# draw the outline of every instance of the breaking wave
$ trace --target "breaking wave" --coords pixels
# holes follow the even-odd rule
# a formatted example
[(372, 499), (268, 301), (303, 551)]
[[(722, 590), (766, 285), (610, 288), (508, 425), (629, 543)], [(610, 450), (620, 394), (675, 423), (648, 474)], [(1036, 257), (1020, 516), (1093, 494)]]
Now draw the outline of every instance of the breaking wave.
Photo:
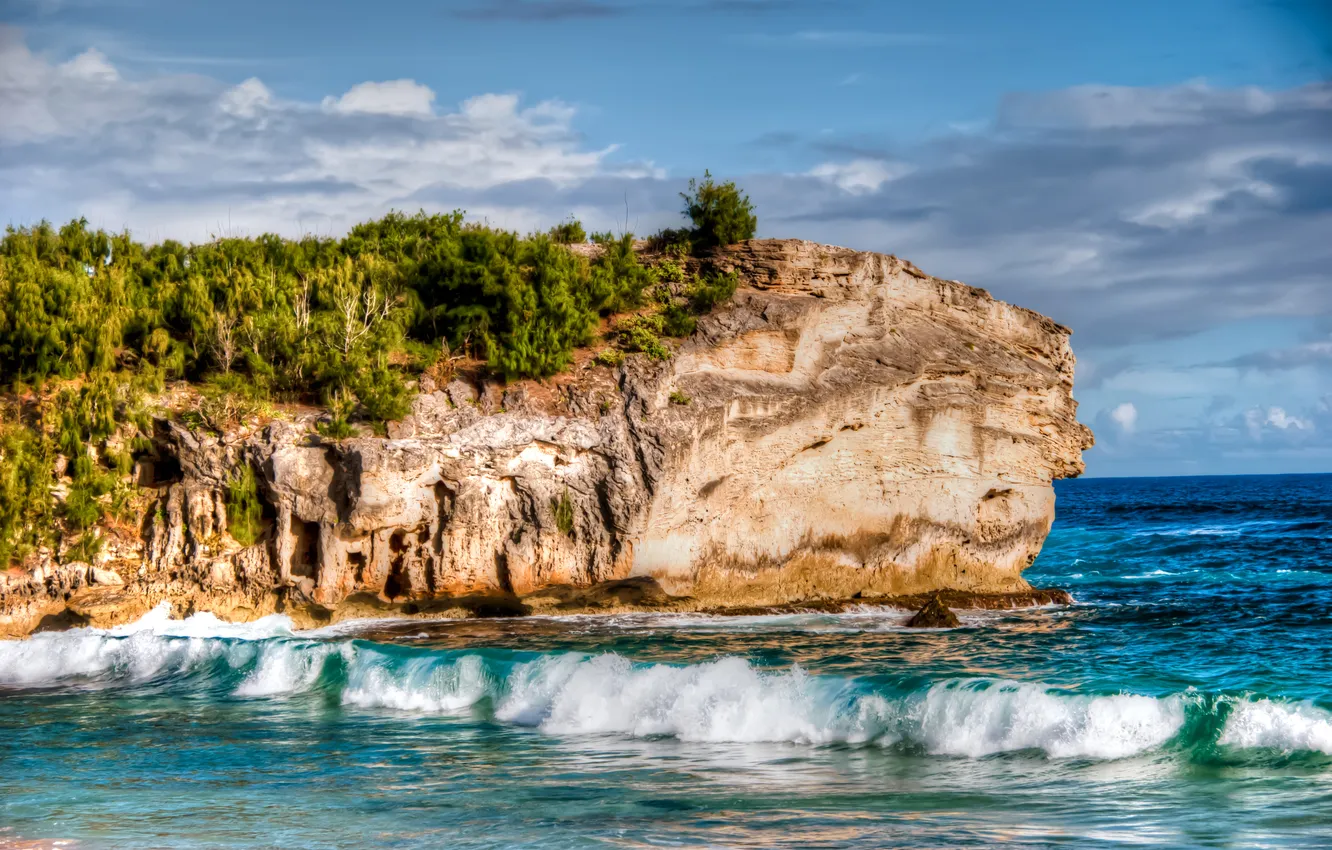
[(1222, 745), (1245, 749), (1272, 749), (1289, 752), (1306, 751), (1332, 755), (1332, 714), (1307, 703), (1286, 703), (1263, 699), (1238, 702), (1229, 714), (1218, 741)]
[(314, 692), (354, 709), (469, 716), (557, 735), (603, 735), (676, 738), (683, 741), (874, 745), (932, 754), (974, 758), (1026, 750), (1053, 758), (1120, 759), (1171, 746), (1195, 727), (1212, 728), (1207, 746), (1332, 753), (1332, 715), (1310, 704), (1258, 699), (1206, 698), (1200, 695), (1081, 694), (1039, 683), (982, 678), (956, 679), (900, 688), (860, 679), (812, 675), (798, 666), (774, 671), (735, 657), (685, 665), (636, 663), (617, 654), (466, 652), (370, 642), (316, 632), (296, 634), (286, 617), (272, 616), (249, 624), (226, 624), (207, 614), (173, 622), (161, 608), (133, 625), (107, 630), (87, 629), (37, 635), (24, 641), (0, 641), (0, 688), (202, 688), (222, 699), (283, 699)]

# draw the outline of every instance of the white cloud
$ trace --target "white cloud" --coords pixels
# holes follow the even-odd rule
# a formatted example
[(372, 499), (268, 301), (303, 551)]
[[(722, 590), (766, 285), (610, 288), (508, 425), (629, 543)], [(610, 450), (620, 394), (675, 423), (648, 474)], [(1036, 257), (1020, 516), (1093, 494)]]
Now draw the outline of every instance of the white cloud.
[(468, 209), (469, 213), (515, 229), (536, 228), (567, 215), (574, 206), (557, 197), (540, 206), (541, 185), (567, 190), (595, 180), (661, 177), (649, 163), (611, 163), (614, 146), (589, 148), (574, 127), (575, 109), (557, 100), (525, 105), (517, 94), (482, 94), (451, 110), (434, 107), (435, 92), (411, 80), (361, 83), (338, 96), (314, 102), (283, 99), (254, 77), (232, 87), (203, 76), (179, 73), (127, 80), (96, 50), (59, 64), (30, 51), (17, 29), (0, 28), (0, 209), (0, 220), (20, 224), (85, 216), (96, 226), (130, 227), (145, 238), (204, 239), (217, 232), (334, 233), (393, 208)]
[(225, 112), (240, 118), (253, 119), (263, 110), (271, 107), (274, 99), (271, 91), (257, 78), (250, 78), (223, 93), (219, 99), (219, 106)]
[[(1104, 129), (1208, 123), (1219, 109), (1256, 116), (1271, 112), (1281, 104), (1272, 93), (1254, 86), (1220, 90), (1202, 81), (1195, 81), (1181, 85), (1146, 88), (1140, 87), (1097, 85), (1075, 86), (1056, 92), (1014, 94), (1005, 99), (1000, 118), (1001, 122), (1008, 125), (1032, 127), (1074, 127)], [(1327, 105), (1326, 97), (1311, 89), (1305, 92), (1311, 105)]]
[(912, 169), (904, 163), (889, 162), (884, 160), (862, 158), (840, 163), (823, 163), (811, 170), (809, 175), (830, 183), (851, 194), (863, 194), (877, 192), (884, 184), (910, 173)]
[(1270, 407), (1267, 412), (1266, 424), (1282, 430), (1294, 429), (1299, 430), (1311, 430), (1314, 426), (1310, 419), (1290, 415), (1282, 407)]
[(1110, 411), (1110, 417), (1124, 433), (1132, 433), (1136, 428), (1138, 416), (1138, 412), (1135, 405), (1129, 401), (1120, 404)]
[[(1325, 140), (1332, 115), (1332, 84), (1316, 83), (1288, 90), (1222, 89), (1202, 85), (1112, 90), (1082, 88), (1010, 99), (986, 131), (948, 135), (919, 148), (874, 156), (882, 144), (871, 138), (830, 139), (810, 133), (807, 144), (815, 151), (854, 151), (849, 162), (826, 163), (803, 178), (792, 176), (751, 189), (763, 220), (776, 231), (907, 256), (929, 272), (987, 288), (999, 297), (1040, 311), (1075, 329), (1077, 350), (1181, 337), (1227, 323), (1257, 318), (1332, 315), (1332, 240), (1332, 151)], [(890, 179), (865, 163), (907, 163), (912, 169)]]
[(1269, 428), (1289, 434), (1300, 432), (1310, 432), (1314, 430), (1314, 424), (1311, 419), (1288, 414), (1284, 407), (1272, 406), (1264, 410), (1260, 408), (1251, 408), (1244, 413), (1245, 426), (1251, 438), (1256, 441), (1261, 441)]
[(360, 113), (376, 115), (429, 116), (433, 113), (433, 105), (436, 95), (430, 88), (409, 79), (401, 79), (387, 82), (365, 82), (355, 85), (339, 98), (325, 97), (322, 103), (323, 108), (331, 112), (346, 113)]

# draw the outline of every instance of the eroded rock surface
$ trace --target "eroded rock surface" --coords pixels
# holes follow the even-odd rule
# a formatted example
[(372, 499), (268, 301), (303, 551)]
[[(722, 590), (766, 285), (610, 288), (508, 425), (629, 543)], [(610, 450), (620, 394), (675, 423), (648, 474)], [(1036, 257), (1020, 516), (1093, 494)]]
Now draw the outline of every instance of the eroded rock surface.
[[(930, 277), (898, 258), (791, 240), (757, 240), (731, 248), (720, 261), (739, 272), (742, 285), (731, 303), (699, 321), (698, 331), (666, 363), (632, 357), (616, 369), (586, 365), (549, 384), (424, 386), (408, 418), (392, 425), (388, 438), (321, 439), (306, 423), (277, 421), (250, 435), (221, 437), (162, 423), (158, 505), (135, 542), (108, 549), (107, 562), (8, 575), (0, 586), (0, 630), (23, 634), (41, 625), (131, 619), (160, 600), (236, 619), (287, 609), (335, 616), (349, 598), (389, 602), (487, 596), (568, 599), (564, 589), (641, 576), (702, 608), (923, 593), (946, 587), (983, 594), (1027, 591), (1020, 572), (1034, 560), (1054, 519), (1053, 478), (1077, 475), (1092, 434), (1076, 420), (1069, 332), (1044, 316), (994, 300), (982, 290)], [(243, 463), (257, 471), (266, 508), (264, 536), (254, 546), (240, 547), (227, 535), (226, 486)]]

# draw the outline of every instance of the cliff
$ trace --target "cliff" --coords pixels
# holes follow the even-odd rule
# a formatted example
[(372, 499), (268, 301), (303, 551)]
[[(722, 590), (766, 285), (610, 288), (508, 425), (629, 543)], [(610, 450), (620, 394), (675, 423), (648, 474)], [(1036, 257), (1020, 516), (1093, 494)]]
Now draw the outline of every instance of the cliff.
[[(0, 633), (23, 634), (41, 626), (133, 619), (165, 598), (183, 612), (205, 610), (239, 620), (285, 609), (308, 623), (378, 612), (427, 615), (521, 611), (630, 602), (659, 607), (720, 607), (913, 594), (944, 588), (982, 593), (1018, 593), (1055, 516), (1051, 479), (1078, 475), (1091, 432), (1076, 421), (1069, 331), (1039, 314), (997, 301), (982, 290), (932, 277), (894, 257), (789, 240), (756, 240), (730, 248), (717, 261), (740, 275), (741, 288), (663, 363), (635, 355), (616, 368), (580, 362), (572, 373), (546, 383), (422, 382), (411, 416), (391, 425), (387, 438), (321, 439), (306, 416), (221, 435), (160, 420), (154, 452), (141, 458), (136, 474), (155, 505), (140, 528), (107, 546), (98, 565), (49, 563), (0, 575)], [(245, 548), (228, 535), (226, 486), (247, 463), (258, 476), (264, 516), (260, 540)]]

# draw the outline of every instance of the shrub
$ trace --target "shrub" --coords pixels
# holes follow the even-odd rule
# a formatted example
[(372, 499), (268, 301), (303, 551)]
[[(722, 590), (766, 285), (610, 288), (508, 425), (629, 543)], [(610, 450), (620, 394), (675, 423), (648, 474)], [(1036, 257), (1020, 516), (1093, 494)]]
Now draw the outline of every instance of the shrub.
[(329, 412), (330, 421), (326, 423), (321, 422), (316, 424), (316, 429), (321, 435), (334, 439), (342, 439), (355, 436), (358, 431), (347, 421), (355, 407), (355, 399), (341, 387), (328, 393), (325, 398), (325, 405)]
[(225, 504), (228, 523), (228, 531), (233, 539), (245, 546), (253, 545), (261, 537), (262, 507), (258, 495), (257, 480), (251, 467), (247, 463), (228, 484)]
[(663, 329), (663, 317), (659, 314), (634, 316), (622, 321), (617, 328), (617, 342), (624, 351), (644, 353), (654, 360), (669, 360), (672, 352), (661, 343), (659, 336)]
[(738, 276), (733, 272), (723, 274), (714, 274), (698, 280), (687, 292), (692, 308), (699, 313), (707, 313), (718, 304), (730, 299), (734, 294), (738, 286)]
[(648, 238), (648, 249), (657, 252), (688, 254), (693, 250), (691, 231), (685, 228), (676, 229), (665, 228)]
[(617, 367), (623, 363), (624, 359), (623, 353), (617, 349), (612, 347), (607, 347), (598, 352), (592, 360), (597, 365), (609, 367)]
[(558, 530), (568, 536), (572, 536), (574, 527), (574, 509), (567, 486), (559, 497), (552, 497), (551, 504), (553, 516)]
[(356, 436), (358, 432), (356, 428), (348, 422), (345, 416), (332, 416), (328, 422), (316, 422), (316, 431), (321, 435), (330, 439), (339, 440)]
[(674, 337), (686, 337), (692, 334), (696, 327), (696, 319), (684, 306), (674, 303), (670, 303), (661, 311), (662, 321), (662, 333), (667, 336)]
[(678, 390), (673, 390), (669, 396), (669, 401), (673, 404), (684, 406), (688, 405), (692, 402), (689, 396)]
[(353, 378), (351, 388), (372, 421), (379, 424), (402, 419), (410, 410), (411, 393), (397, 373), (385, 367), (381, 366), (361, 371)]
[(571, 216), (568, 220), (550, 229), (549, 234), (553, 241), (566, 245), (587, 243), (587, 235), (581, 222)]
[(694, 223), (689, 239), (695, 251), (726, 245), (753, 238), (757, 228), (757, 219), (748, 196), (741, 193), (733, 181), (718, 184), (706, 170), (702, 181), (691, 179), (688, 193), (680, 193), (684, 203), (684, 214)]

